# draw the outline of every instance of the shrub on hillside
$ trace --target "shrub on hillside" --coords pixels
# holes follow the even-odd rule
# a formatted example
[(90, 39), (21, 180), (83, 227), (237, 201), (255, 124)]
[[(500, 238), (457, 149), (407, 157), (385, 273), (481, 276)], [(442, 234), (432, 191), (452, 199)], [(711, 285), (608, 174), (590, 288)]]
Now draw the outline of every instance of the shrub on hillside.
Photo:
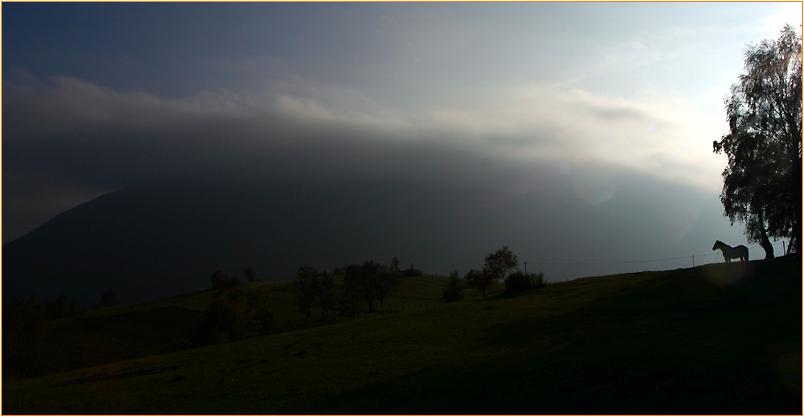
[(543, 275), (543, 273), (533, 273), (529, 274), (521, 271), (517, 271), (509, 275), (505, 280), (505, 292), (508, 294), (520, 293), (529, 290), (539, 288), (545, 286)]

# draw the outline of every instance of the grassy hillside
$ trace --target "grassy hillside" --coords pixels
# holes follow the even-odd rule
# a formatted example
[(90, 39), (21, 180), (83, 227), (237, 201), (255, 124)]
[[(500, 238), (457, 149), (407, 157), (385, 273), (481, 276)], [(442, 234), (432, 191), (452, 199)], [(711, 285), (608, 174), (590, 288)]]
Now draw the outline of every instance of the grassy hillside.
[[(7, 343), (4, 353), (5, 366), (4, 379), (20, 376), (35, 376), (155, 354), (165, 353), (186, 348), (192, 333), (202, 322), (203, 314), (216, 290), (209, 290), (156, 300), (140, 304), (112, 306), (86, 311), (76, 316), (49, 322), (37, 341), (23, 346)], [(268, 305), (274, 319), (274, 333), (297, 330), (328, 324), (307, 319), (297, 309), (295, 291), (291, 282), (256, 282), (241, 284), (238, 290), (256, 296)], [(446, 278), (432, 276), (402, 278), (393, 297), (386, 301), (385, 311), (389, 313), (438, 308), (442, 303), (438, 300), (446, 284)], [(16, 335), (8, 331), (11, 326), (4, 326), (5, 341), (13, 341)], [(9, 349), (24, 350), (23, 355), (9, 356)], [(5, 314), (5, 320), (15, 320), (14, 314)], [(312, 316), (317, 317), (319, 311), (315, 308)]]
[(206, 347), (150, 356), (31, 379), (7, 381), (3, 386), (3, 412), (8, 413), (341, 413), (713, 413), (801, 413), (801, 270), (799, 257), (786, 257), (767, 263), (709, 265), (695, 268), (590, 278), (548, 286), (519, 297), (492, 297), (449, 304), (434, 301), (441, 289), (426, 279), (399, 292), (410, 300), (421, 297), (421, 308)]

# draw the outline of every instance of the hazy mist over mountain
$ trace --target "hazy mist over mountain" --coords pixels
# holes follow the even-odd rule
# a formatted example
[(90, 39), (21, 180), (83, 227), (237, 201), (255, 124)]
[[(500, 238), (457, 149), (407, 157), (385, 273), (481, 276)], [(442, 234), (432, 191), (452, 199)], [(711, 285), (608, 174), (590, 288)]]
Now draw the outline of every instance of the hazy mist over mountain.
[[(328, 268), (369, 259), (387, 262), (393, 255), (435, 274), (479, 267), (484, 254), (503, 245), (511, 246), (531, 270), (543, 270), (548, 281), (592, 274), (689, 266), (691, 260), (602, 264), (704, 254), (697, 262), (715, 262), (712, 242), (746, 243), (739, 225), (730, 226), (718, 201), (724, 158), (712, 154), (712, 145), (726, 130), (722, 99), (741, 70), (744, 45), (776, 34), (784, 22), (800, 25), (800, 4), (649, 4), (392, 4), (82, 5), (4, 4), (3, 239), (11, 290), (30, 293), (46, 281), (54, 294), (72, 289), (96, 298), (98, 288), (119, 288), (120, 298), (138, 299), (203, 288), (218, 267), (238, 274), (248, 265), (271, 279), (288, 279), (302, 264)], [(749, 246), (754, 259), (762, 250)]]

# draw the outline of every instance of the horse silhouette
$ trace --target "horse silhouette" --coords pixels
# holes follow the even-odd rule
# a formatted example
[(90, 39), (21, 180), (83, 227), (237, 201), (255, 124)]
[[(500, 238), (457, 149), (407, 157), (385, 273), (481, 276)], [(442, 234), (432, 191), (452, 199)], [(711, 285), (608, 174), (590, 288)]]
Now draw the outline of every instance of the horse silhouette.
[(742, 261), (748, 261), (748, 257), (749, 255), (747, 246), (740, 245), (732, 247), (718, 240), (714, 244), (712, 251), (720, 249), (722, 253), (724, 258), (727, 263), (734, 259), (738, 258)]

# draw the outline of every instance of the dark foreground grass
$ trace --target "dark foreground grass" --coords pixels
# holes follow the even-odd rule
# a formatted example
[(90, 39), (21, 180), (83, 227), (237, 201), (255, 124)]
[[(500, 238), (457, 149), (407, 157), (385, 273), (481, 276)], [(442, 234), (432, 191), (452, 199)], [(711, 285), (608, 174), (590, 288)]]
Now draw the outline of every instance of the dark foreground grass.
[(520, 297), (474, 300), (399, 314), (387, 315), (139, 359), (3, 384), (4, 413), (575, 413), (801, 413), (801, 273), (799, 257), (788, 257), (770, 262), (705, 266), (692, 269), (599, 277), (552, 285)]

